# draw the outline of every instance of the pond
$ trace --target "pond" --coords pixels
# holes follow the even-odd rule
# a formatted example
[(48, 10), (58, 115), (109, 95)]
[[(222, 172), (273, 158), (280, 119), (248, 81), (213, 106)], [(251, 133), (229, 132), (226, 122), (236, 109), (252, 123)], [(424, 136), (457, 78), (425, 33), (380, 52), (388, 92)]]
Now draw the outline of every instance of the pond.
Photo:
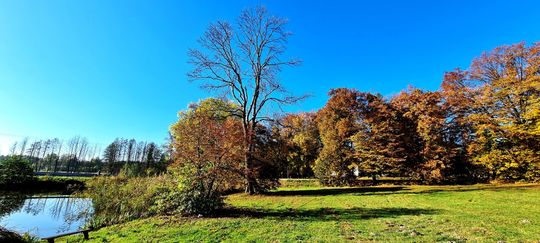
[(90, 199), (70, 197), (65, 195), (34, 195), (6, 194), (0, 191), (0, 226), (5, 228), (22, 234), (27, 233), (41, 238), (74, 231), (83, 227), (92, 214), (92, 204)]

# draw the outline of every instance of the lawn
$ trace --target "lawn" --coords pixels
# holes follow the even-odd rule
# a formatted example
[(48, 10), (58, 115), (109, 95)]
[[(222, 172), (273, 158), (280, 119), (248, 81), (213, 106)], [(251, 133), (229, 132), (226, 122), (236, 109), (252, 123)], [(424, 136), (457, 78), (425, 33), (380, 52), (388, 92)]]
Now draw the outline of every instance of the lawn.
[[(273, 242), (312, 241), (328, 242), (357, 241), (427, 242), (498, 241), (540, 241), (540, 184), (513, 184), (509, 185), (434, 186), (391, 186), (348, 188), (326, 188), (316, 187), (284, 188), (262, 196), (249, 196), (242, 194), (235, 194), (227, 197), (226, 202), (232, 207), (213, 218), (157, 217), (133, 221), (128, 223), (104, 228), (90, 233), (91, 241), (100, 242), (159, 242), (226, 241), (231, 242), (246, 241)], [(60, 239), (63, 240), (76, 241), (82, 239), (81, 235)]]

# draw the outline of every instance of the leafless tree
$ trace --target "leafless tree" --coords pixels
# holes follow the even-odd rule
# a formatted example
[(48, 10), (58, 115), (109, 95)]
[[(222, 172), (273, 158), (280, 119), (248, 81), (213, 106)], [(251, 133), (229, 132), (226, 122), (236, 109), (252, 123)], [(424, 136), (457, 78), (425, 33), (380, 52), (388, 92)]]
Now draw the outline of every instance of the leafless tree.
[(22, 156), (24, 154), (26, 147), (26, 146), (28, 142), (28, 137), (26, 137), (22, 140), (20, 150), (20, 154), (18, 154)]
[(18, 142), (16, 140), (11, 146), (9, 150), (9, 154), (11, 155), (15, 155), (15, 154), (17, 147)]
[(56, 140), (55, 138), (57, 144), (58, 144), (57, 156), (55, 161), (54, 166), (53, 172), (57, 172), (58, 170), (58, 165), (61, 154), (63, 143), (63, 141), (56, 138)]
[(277, 76), (284, 66), (293, 66), (299, 64), (299, 60), (281, 58), (286, 48), (287, 40), (290, 34), (285, 28), (287, 20), (269, 14), (264, 6), (243, 11), (238, 19), (236, 30), (230, 23), (221, 21), (211, 24), (199, 42), (202, 48), (189, 50), (190, 62), (195, 68), (187, 75), (192, 80), (198, 80), (204, 82), (203, 87), (219, 92), (237, 104), (237, 108), (231, 113), (242, 119), (245, 148), (244, 158), (245, 168), (246, 192), (250, 194), (256, 194), (260, 192), (259, 186), (254, 168), (255, 130), (260, 122), (271, 120), (268, 114), (269, 107), (273, 107), (296, 103), (304, 97), (292, 96), (279, 81)]

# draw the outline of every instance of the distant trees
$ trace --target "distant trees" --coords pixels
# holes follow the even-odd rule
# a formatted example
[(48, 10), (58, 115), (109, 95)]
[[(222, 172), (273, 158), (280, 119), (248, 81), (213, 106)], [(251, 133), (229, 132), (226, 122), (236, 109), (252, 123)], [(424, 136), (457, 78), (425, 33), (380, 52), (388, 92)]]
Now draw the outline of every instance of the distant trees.
[(256, 170), (257, 159), (255, 158), (256, 150), (257, 131), (260, 123), (271, 120), (268, 114), (268, 108), (272, 105), (282, 105), (296, 103), (301, 97), (290, 96), (279, 82), (277, 76), (283, 67), (299, 64), (297, 60), (282, 59), (288, 37), (290, 33), (285, 30), (286, 20), (269, 14), (263, 6), (253, 9), (249, 9), (242, 12), (237, 21), (237, 29), (227, 22), (219, 21), (211, 25), (199, 41), (202, 46), (202, 50), (195, 49), (189, 50), (190, 62), (195, 67), (188, 75), (190, 79), (204, 81), (204, 87), (219, 91), (237, 105), (230, 111), (231, 115), (238, 117), (242, 123), (244, 172), (245, 178), (246, 192), (255, 195), (266, 188), (261, 188)]
[(160, 148), (153, 142), (138, 142), (134, 139), (129, 139), (117, 138), (105, 148), (103, 154), (103, 159), (107, 164), (107, 170), (112, 174), (118, 174), (122, 169), (129, 175), (140, 175), (149, 173), (152, 174), (164, 172), (169, 162), (169, 160), (167, 152)]
[(130, 171), (135, 170), (141, 173), (148, 169), (153, 173), (159, 173), (165, 170), (168, 159), (168, 153), (154, 143), (142, 142), (137, 143), (134, 139), (122, 139), (118, 138), (103, 151), (103, 159), (101, 158), (102, 154), (100, 146), (96, 144), (90, 144), (86, 138), (77, 136), (64, 141), (57, 138), (51, 139), (44, 139), (31, 141), (27, 138), (13, 144), (11, 151), (11, 155), (18, 155), (23, 157), (29, 161), (34, 171), (45, 172), (99, 172), (117, 174), (127, 164), (125, 169)]

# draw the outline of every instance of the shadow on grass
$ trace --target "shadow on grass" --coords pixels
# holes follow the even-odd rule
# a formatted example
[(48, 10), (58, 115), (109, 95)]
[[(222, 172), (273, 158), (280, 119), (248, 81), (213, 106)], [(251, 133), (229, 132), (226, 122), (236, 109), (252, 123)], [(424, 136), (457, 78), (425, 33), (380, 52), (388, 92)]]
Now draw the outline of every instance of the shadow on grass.
[(275, 196), (325, 196), (330, 195), (349, 194), (356, 193), (365, 194), (387, 192), (393, 192), (406, 191), (411, 190), (402, 186), (397, 186), (393, 187), (366, 187), (344, 188), (329, 188), (307, 189), (291, 190), (273, 191), (267, 192), (266, 195)]
[(295, 209), (291, 208), (287, 209), (266, 209), (244, 208), (236, 208), (230, 207), (222, 210), (214, 216), (217, 217), (227, 217), (238, 218), (242, 217), (255, 218), (291, 219), (293, 220), (312, 221), (321, 221), (343, 219), (347, 220), (381, 218), (390, 218), (408, 215), (430, 215), (440, 213), (441, 210), (435, 209), (405, 208), (361, 208), (357, 207), (349, 208), (328, 208), (306, 209)]
[(403, 186), (377, 187), (364, 187), (342, 188), (329, 188), (307, 189), (273, 191), (265, 193), (269, 196), (324, 196), (345, 194), (362, 195), (381, 195), (404, 194), (427, 194), (445, 192), (455, 192), (476, 191), (487, 190), (491, 191), (510, 190), (519, 190), (535, 188), (540, 188), (539, 184), (535, 184), (531, 185), (486, 185), (464, 186), (434, 186), (434, 188), (428, 189), (421, 189), (412, 190), (412, 188)]

